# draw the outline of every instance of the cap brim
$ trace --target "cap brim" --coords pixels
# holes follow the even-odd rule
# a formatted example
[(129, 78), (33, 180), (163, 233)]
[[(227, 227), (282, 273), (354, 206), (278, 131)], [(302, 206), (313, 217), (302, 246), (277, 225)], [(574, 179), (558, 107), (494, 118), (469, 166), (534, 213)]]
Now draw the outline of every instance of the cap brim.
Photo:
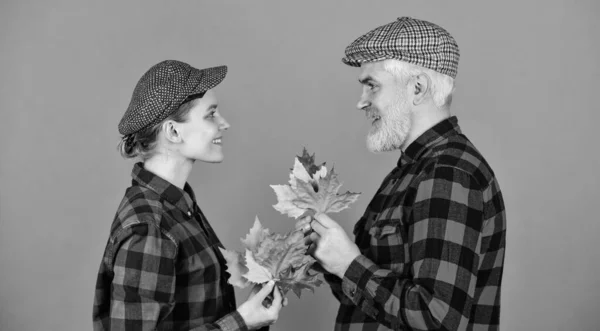
[(347, 56), (342, 58), (342, 62), (347, 65), (354, 67), (361, 67), (362, 64), (382, 61), (389, 59), (397, 59), (403, 61), (403, 59), (393, 57), (389, 55), (373, 54), (364, 54), (356, 55), (352, 58)]
[(349, 66), (356, 67), (360, 67), (362, 63), (356, 60), (352, 60), (347, 57), (343, 57), (345, 58), (342, 58), (342, 62), (347, 65)]
[(204, 69), (200, 69), (202, 76), (198, 85), (192, 89), (190, 95), (193, 94), (202, 93), (214, 88), (218, 85), (224, 80), (227, 74), (228, 67), (224, 65), (218, 66)]

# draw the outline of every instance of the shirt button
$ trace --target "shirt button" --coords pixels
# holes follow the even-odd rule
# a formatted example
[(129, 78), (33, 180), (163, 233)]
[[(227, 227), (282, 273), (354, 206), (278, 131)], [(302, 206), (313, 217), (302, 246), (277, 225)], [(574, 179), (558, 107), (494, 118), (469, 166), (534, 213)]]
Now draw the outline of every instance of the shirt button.
[(191, 217), (192, 214), (190, 210), (189, 212), (188, 210), (187, 215)]

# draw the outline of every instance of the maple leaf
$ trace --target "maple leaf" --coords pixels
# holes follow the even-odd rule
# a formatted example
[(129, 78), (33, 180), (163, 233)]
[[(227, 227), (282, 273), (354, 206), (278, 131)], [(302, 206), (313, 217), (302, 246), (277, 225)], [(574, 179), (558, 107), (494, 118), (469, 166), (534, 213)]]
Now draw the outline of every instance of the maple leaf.
[(271, 185), (276, 194), (278, 202), (277, 204), (273, 206), (276, 210), (283, 214), (287, 214), (288, 216), (296, 219), (304, 215), (306, 211), (297, 207), (292, 201), (296, 198), (296, 194), (290, 185)]
[(269, 235), (269, 230), (262, 227), (262, 225), (257, 217), (255, 217), (255, 221), (252, 227), (249, 232), (246, 236), (245, 239), (241, 239), (242, 242), (247, 249), (253, 251), (258, 247), (259, 243), (263, 241), (265, 237)]
[(266, 268), (254, 260), (253, 254), (250, 250), (246, 249), (246, 255), (245, 253), (246, 262), (246, 266), (249, 272), (244, 273), (243, 276), (245, 278), (249, 281), (256, 284), (261, 284), (269, 281), (274, 279), (273, 274)]
[(314, 164), (314, 152), (312, 156), (307, 153), (306, 149), (303, 149), (303, 155), (296, 158), (292, 172), (290, 175), (289, 185), (271, 185), (276, 194), (278, 203), (272, 207), (278, 211), (296, 219), (300, 217), (322, 213), (338, 212), (349, 207), (350, 204), (356, 201), (360, 193), (353, 193), (348, 191), (342, 194), (337, 194), (342, 184), (337, 177), (338, 177), (333, 168), (328, 173), (325, 163), (318, 166)]
[(228, 282), (233, 285), (242, 288), (244, 288), (250, 284), (248, 282), (242, 275), (248, 272), (248, 269), (245, 265), (244, 258), (242, 254), (234, 251), (230, 251), (219, 247), (227, 263), (227, 271), (230, 275)]
[(302, 156), (298, 156), (297, 159), (304, 167), (305, 169), (311, 176), (317, 173), (320, 169), (320, 167), (325, 165), (325, 163), (324, 163), (320, 166), (316, 166), (315, 163), (315, 154), (309, 155), (305, 148), (303, 148), (303, 151)]
[(299, 297), (302, 289), (309, 289), (314, 292), (314, 286), (318, 286), (322, 283), (313, 275), (309, 275), (305, 270), (316, 261), (306, 254), (307, 247), (304, 242), (303, 232), (299, 230), (292, 231), (284, 235), (272, 233), (267, 229), (263, 227), (257, 216), (253, 226), (242, 242), (246, 248), (244, 254), (221, 249), (227, 262), (227, 271), (230, 275), (228, 282), (233, 285), (243, 288), (250, 283), (261, 284), (272, 280), (276, 281), (276, 285), (286, 289), (286, 293), (290, 288)]
[(267, 268), (275, 277), (279, 278), (282, 273), (293, 267), (299, 267), (304, 261), (306, 252), (308, 247), (305, 245), (304, 238), (302, 231), (293, 231), (284, 236), (278, 235), (268, 237), (259, 245), (256, 256), (263, 266)]
[(284, 295), (291, 290), (300, 298), (301, 296), (301, 291), (304, 289), (311, 290), (314, 294), (314, 287), (320, 286), (323, 282), (318, 278), (318, 274), (310, 274), (309, 271), (312, 265), (316, 261), (311, 257), (307, 255), (307, 262), (301, 265), (299, 269), (291, 268), (289, 269), (283, 274), (278, 282), (281, 289)]

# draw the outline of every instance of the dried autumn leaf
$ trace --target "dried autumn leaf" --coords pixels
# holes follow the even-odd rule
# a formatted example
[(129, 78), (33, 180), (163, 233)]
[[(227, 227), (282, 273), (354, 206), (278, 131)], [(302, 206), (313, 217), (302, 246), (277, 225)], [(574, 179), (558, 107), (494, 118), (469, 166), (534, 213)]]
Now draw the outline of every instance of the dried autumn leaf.
[(284, 236), (276, 235), (268, 237), (259, 245), (256, 256), (257, 260), (260, 260), (262, 265), (269, 270), (271, 274), (278, 278), (282, 273), (291, 268), (301, 266), (305, 259), (307, 247), (304, 242), (304, 237), (302, 231), (294, 231)]
[(233, 285), (241, 288), (245, 288), (249, 283), (242, 275), (248, 272), (248, 268), (245, 266), (244, 259), (241, 253), (236, 252), (227, 250), (219, 247), (227, 263), (227, 271), (230, 275), (228, 282)]
[(360, 193), (353, 193), (348, 191), (342, 194), (337, 193), (342, 185), (338, 178), (333, 168), (328, 173), (325, 163), (318, 166), (314, 164), (314, 153), (311, 157), (304, 148), (303, 155), (296, 158), (290, 178), (289, 185), (271, 185), (275, 192), (277, 197), (278, 203), (272, 207), (280, 212), (296, 219), (302, 216), (324, 213), (338, 212), (349, 207), (350, 204), (356, 201)]
[[(320, 164), (322, 165), (317, 166), (315, 163), (315, 156), (314, 152), (313, 155), (309, 155), (305, 148), (303, 148), (303, 151), (302, 156), (298, 156), (297, 159), (303, 166), (310, 176), (317, 174), (320, 171), (321, 167), (325, 165), (325, 163)], [(320, 177), (322, 177), (326, 174), (324, 174)]]
[(261, 284), (273, 280), (273, 275), (269, 271), (269, 270), (256, 262), (253, 256), (253, 254), (250, 250), (246, 249), (245, 259), (246, 263), (247, 270), (249, 271), (242, 275), (249, 281), (256, 284)]
[(246, 248), (244, 254), (221, 249), (227, 261), (227, 272), (231, 274), (228, 283), (242, 288), (247, 286), (249, 282), (260, 284), (274, 279), (278, 285), (286, 291), (291, 290), (299, 296), (302, 289), (309, 289), (314, 292), (314, 286), (318, 286), (322, 283), (316, 277), (305, 272), (316, 260), (306, 254), (307, 247), (304, 242), (304, 237), (302, 231), (293, 231), (284, 235), (270, 233), (268, 229), (264, 228), (257, 217), (253, 226), (242, 242)]
[(297, 196), (294, 191), (290, 185), (271, 185), (277, 197), (278, 203), (273, 206), (276, 210), (283, 214), (286, 214), (290, 217), (297, 218), (305, 214), (305, 210), (299, 208), (292, 202)]
[(264, 229), (258, 218), (259, 217), (255, 217), (255, 221), (252, 227), (249, 232), (246, 236), (242, 241), (246, 248), (254, 251), (259, 244), (259, 243), (263, 241), (265, 237), (269, 235), (268, 229)]
[(314, 287), (320, 286), (323, 282), (318, 278), (318, 274), (309, 274), (310, 267), (316, 261), (309, 256), (307, 256), (307, 262), (302, 265), (298, 269), (290, 268), (283, 274), (278, 282), (281, 289), (284, 295), (291, 290), (300, 298), (301, 296), (301, 291), (304, 289), (310, 290), (314, 293)]

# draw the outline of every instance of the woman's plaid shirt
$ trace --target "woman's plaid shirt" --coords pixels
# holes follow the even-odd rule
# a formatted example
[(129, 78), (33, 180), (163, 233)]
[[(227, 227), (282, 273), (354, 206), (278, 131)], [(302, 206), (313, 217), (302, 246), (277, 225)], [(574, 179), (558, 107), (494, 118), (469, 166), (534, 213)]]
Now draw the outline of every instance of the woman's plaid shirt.
[(93, 313), (93, 325), (95, 331), (174, 330), (247, 330), (245, 323), (237, 311), (233, 288), (227, 282), (224, 259), (218, 247), (222, 245), (196, 203), (192, 189), (188, 184), (183, 191), (143, 168), (142, 163), (134, 164), (132, 186), (128, 188), (115, 216), (98, 274)]
[(397, 166), (385, 179), (363, 216), (354, 227), (355, 240), (362, 253), (350, 266), (342, 280), (332, 275), (326, 275), (334, 294), (341, 303), (334, 330), (498, 330), (499, 324), (501, 283), (504, 259), (506, 222), (503, 199), (493, 172), (482, 156), (461, 132), (455, 116), (441, 122), (426, 132), (410, 145), (400, 159)]

